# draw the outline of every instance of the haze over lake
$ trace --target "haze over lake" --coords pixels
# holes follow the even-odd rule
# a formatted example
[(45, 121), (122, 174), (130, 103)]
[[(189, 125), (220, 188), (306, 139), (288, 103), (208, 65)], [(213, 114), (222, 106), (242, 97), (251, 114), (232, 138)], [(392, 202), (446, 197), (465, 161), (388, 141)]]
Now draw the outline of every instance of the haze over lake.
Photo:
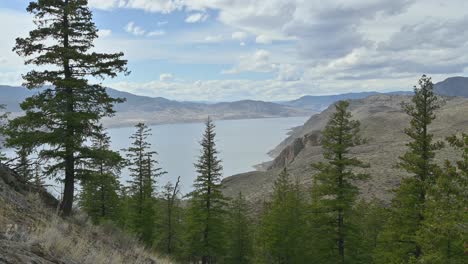
[[(215, 121), (217, 137), (216, 141), (218, 150), (223, 163), (223, 177), (253, 170), (253, 166), (271, 159), (267, 153), (283, 140), (291, 128), (303, 124), (308, 117), (290, 117), (286, 118), (275, 118)], [(160, 187), (169, 181), (174, 182), (181, 175), (182, 190), (183, 194), (189, 192), (196, 174), (193, 164), (197, 161), (200, 151), (199, 142), (206, 126), (202, 123), (184, 123), (182, 124), (168, 124), (151, 126), (152, 134), (149, 140), (153, 147), (159, 154), (157, 158), (162, 168), (169, 173), (158, 180)], [(131, 141), (128, 137), (136, 130), (132, 127), (108, 129), (112, 140), (112, 149), (117, 150), (129, 147)], [(123, 170), (121, 179), (122, 183), (128, 180), (128, 170)]]

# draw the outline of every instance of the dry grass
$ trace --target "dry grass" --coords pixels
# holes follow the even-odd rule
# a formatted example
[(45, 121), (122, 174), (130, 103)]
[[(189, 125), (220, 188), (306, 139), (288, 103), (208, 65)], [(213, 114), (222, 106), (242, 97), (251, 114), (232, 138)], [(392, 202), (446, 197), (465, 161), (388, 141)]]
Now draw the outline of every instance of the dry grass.
[[(33, 221), (29, 222), (29, 226), (18, 226), (15, 218), (22, 214), (7, 204), (0, 201), (0, 242), (7, 243), (11, 240), (11, 245), (22, 245), (17, 250), (11, 250), (15, 253), (24, 251), (31, 252), (41, 258), (54, 262), (96, 264), (133, 263), (137, 264), (150, 263), (172, 263), (171, 261), (146, 250), (133, 236), (124, 233), (117, 228), (109, 224), (98, 226), (92, 225), (85, 215), (79, 214), (65, 221), (51, 210), (45, 207), (35, 197), (27, 197), (34, 206), (38, 212), (43, 212)], [(28, 214), (28, 218), (35, 218)], [(35, 212), (26, 212), (31, 215)]]

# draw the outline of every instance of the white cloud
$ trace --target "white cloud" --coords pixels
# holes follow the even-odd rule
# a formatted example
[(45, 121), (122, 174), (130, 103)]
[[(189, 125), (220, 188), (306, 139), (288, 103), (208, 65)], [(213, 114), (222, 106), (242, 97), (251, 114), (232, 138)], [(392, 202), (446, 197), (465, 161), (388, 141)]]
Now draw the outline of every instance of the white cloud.
[(179, 0), (89, 0), (89, 5), (94, 8), (105, 10), (109, 10), (115, 8), (123, 8), (136, 9), (143, 10), (149, 12), (170, 13), (176, 10), (180, 10), (183, 6), (183, 1)]
[(142, 28), (136, 25), (135, 24), (133, 21), (131, 21), (124, 27), (125, 31), (132, 34), (136, 36), (140, 36), (145, 35), (146, 31)]
[(99, 37), (103, 38), (108, 37), (112, 35), (112, 30), (108, 29), (99, 29), (98, 34)]
[(173, 80), (174, 78), (172, 74), (168, 73), (163, 73), (161, 74), (160, 75), (159, 80), (162, 82), (168, 82)]
[(207, 14), (199, 13), (195, 13), (190, 15), (185, 19), (185, 22), (190, 23), (194, 23), (206, 21), (208, 19), (208, 15)]
[(275, 64), (271, 62), (270, 56), (270, 52), (266, 50), (261, 49), (254, 52), (254, 54), (249, 54), (241, 56), (237, 65), (230, 69), (222, 71), (223, 74), (237, 74), (243, 72), (271, 72), (275, 70), (276, 66)]
[(158, 27), (161, 27), (169, 23), (167, 22), (169, 21), (158, 21), (157, 24)]
[(247, 33), (238, 31), (239, 32), (236, 32), (232, 33), (232, 39), (236, 40), (243, 41), (248, 37), (248, 34)]
[(223, 41), (224, 39), (223, 35), (209, 35), (204, 38), (204, 42), (211, 43), (218, 43)]
[(272, 42), (272, 41), (268, 36), (264, 35), (258, 35), (256, 38), (256, 43), (263, 44), (271, 44)]
[(166, 34), (167, 33), (163, 30), (157, 30), (149, 32), (147, 34), (148, 37), (161, 36)]

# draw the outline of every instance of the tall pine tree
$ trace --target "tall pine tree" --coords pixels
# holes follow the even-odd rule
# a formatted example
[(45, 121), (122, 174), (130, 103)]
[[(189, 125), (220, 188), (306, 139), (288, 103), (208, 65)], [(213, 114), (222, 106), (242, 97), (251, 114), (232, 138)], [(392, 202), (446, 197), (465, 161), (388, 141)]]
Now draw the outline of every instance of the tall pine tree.
[(151, 246), (155, 238), (155, 219), (156, 215), (155, 208), (155, 190), (156, 178), (166, 173), (158, 166), (158, 162), (152, 157), (158, 153), (151, 150), (151, 144), (148, 140), (148, 137), (151, 136), (151, 130), (143, 123), (136, 124), (136, 132), (129, 138), (133, 140), (132, 145), (126, 150), (129, 168), (131, 174), (132, 180), (129, 181), (131, 194), (132, 206), (130, 215), (131, 215), (132, 228), (146, 244)]
[(7, 122), (8, 112), (5, 111), (5, 105), (0, 105), (0, 164), (6, 160), (5, 152), (4, 154), (2, 151), (2, 150), (4, 143), (3, 141), (5, 140), (5, 131)]
[(321, 219), (322, 223), (314, 223), (315, 226), (319, 226), (322, 231), (326, 230), (329, 234), (323, 237), (321, 243), (329, 245), (321, 253), (325, 256), (321, 261), (324, 263), (349, 263), (352, 258), (353, 252), (347, 250), (347, 240), (353, 230), (349, 219), (356, 201), (357, 196), (359, 192), (358, 188), (354, 185), (354, 181), (367, 179), (368, 175), (364, 174), (359, 174), (352, 171), (353, 168), (365, 168), (369, 166), (350, 154), (350, 150), (354, 147), (362, 143), (359, 136), (360, 122), (351, 120), (352, 116), (348, 109), (349, 103), (345, 101), (340, 101), (335, 104), (336, 111), (331, 117), (322, 133), (322, 146), (324, 159), (328, 162), (320, 162), (312, 165), (319, 172), (314, 176), (316, 184), (313, 187), (313, 192), (315, 208), (314, 207), (315, 214), (322, 214), (316, 219)]
[(17, 38), (14, 50), (21, 56), (25, 57), (25, 64), (33, 65), (35, 69), (29, 72), (23, 76), (25, 86), (30, 89), (41, 88), (35, 95), (28, 98), (21, 104), (21, 108), (25, 111), (25, 115), (15, 119), (10, 123), (13, 131), (15, 127), (26, 126), (28, 133), (10, 134), (9, 144), (15, 145), (24, 140), (29, 140), (37, 146), (41, 145), (46, 147), (39, 152), (39, 156), (54, 163), (46, 168), (49, 175), (64, 174), (64, 192), (60, 208), (63, 215), (70, 215), (73, 206), (76, 175), (75, 171), (90, 148), (85, 144), (99, 124), (101, 117), (113, 115), (113, 104), (119, 101), (110, 97), (100, 84), (90, 84), (88, 78), (97, 78), (114, 77), (120, 72), (127, 72), (126, 65), (127, 61), (122, 59), (123, 53), (107, 54), (92, 52), (93, 42), (98, 36), (96, 27), (92, 20), (92, 14), (87, 5), (88, 0), (38, 0), (30, 2), (27, 11), (34, 15), (34, 21), (36, 28), (29, 32), (29, 36), (22, 38)]
[(221, 178), (222, 168), (221, 161), (218, 157), (215, 140), (215, 125), (209, 117), (206, 123), (206, 129), (202, 140), (200, 143), (202, 148), (200, 157), (195, 165), (198, 175), (194, 182), (194, 189), (190, 194), (190, 203), (188, 211), (187, 228), (187, 255), (194, 261), (200, 261), (204, 264), (208, 264), (221, 262), (225, 252), (225, 231), (224, 222), (225, 214), (226, 200), (221, 191)]
[(403, 104), (403, 109), (411, 118), (410, 127), (405, 130), (405, 134), (412, 140), (407, 144), (408, 150), (400, 159), (399, 166), (412, 176), (402, 180), (400, 186), (396, 191), (396, 195), (392, 202), (391, 211), (388, 221), (381, 235), (382, 242), (376, 252), (376, 259), (381, 263), (399, 263), (413, 261), (417, 260), (423, 253), (421, 246), (416, 237), (424, 219), (427, 191), (434, 185), (439, 167), (434, 163), (435, 151), (440, 149), (443, 145), (439, 142), (433, 142), (433, 136), (428, 129), (430, 125), (436, 117), (435, 112), (440, 106), (439, 101), (433, 90), (433, 84), (430, 78), (423, 75), (419, 82), (419, 87), (414, 87), (414, 95), (410, 103)]
[(466, 263), (468, 250), (467, 246), (468, 232), (468, 212), (467, 208), (468, 202), (468, 134), (463, 134), (459, 137), (455, 136), (448, 138), (450, 145), (462, 153), (461, 159), (453, 163), (447, 161), (444, 169), (437, 178), (435, 184), (427, 190), (426, 203), (423, 222), (416, 239), (421, 246), (422, 254), (420, 263), (447, 264), (457, 264)]

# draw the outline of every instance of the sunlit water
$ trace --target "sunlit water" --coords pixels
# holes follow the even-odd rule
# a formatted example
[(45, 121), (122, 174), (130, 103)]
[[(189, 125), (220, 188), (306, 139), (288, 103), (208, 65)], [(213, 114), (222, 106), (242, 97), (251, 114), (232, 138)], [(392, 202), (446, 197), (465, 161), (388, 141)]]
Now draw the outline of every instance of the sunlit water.
[[(253, 166), (271, 159), (267, 153), (286, 138), (291, 128), (303, 124), (308, 117), (290, 117), (288, 118), (275, 118), (215, 121), (216, 129), (216, 143), (223, 166), (223, 177), (254, 170)], [(160, 187), (170, 181), (174, 182), (179, 175), (181, 177), (182, 193), (190, 192), (196, 174), (193, 164), (197, 161), (200, 151), (199, 141), (201, 140), (205, 127), (203, 123), (186, 123), (182, 124), (168, 124), (151, 126), (152, 134), (149, 138), (153, 150), (158, 152), (157, 158), (160, 166), (168, 173), (157, 180)], [(115, 151), (130, 147), (131, 141), (128, 136), (135, 132), (135, 128), (131, 127), (108, 129), (112, 141), (111, 146)], [(129, 177), (128, 170), (122, 170), (121, 182), (125, 184)]]

